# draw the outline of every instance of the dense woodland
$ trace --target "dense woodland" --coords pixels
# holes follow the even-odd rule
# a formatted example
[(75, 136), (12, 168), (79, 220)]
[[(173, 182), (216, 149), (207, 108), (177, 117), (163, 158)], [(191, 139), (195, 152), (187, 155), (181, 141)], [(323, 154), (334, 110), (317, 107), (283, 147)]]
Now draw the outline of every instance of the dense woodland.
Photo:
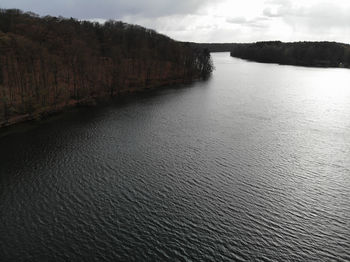
[(259, 42), (252, 44), (233, 44), (231, 51), (231, 56), (245, 59), (259, 62), (272, 63), (291, 65), (326, 67), (350, 67), (350, 45), (333, 42), (306, 42), (284, 43), (277, 41), (273, 41), (271, 42)]
[(32, 13), (24, 13), (19, 10), (9, 10), (1, 9), (0, 14), (0, 126), (8, 125), (12, 123), (41, 116), (46, 113), (60, 110), (66, 107), (78, 104), (91, 103), (95, 98), (118, 95), (123, 92), (188, 82), (199, 79), (208, 77), (212, 71), (213, 67), (209, 51), (189, 44), (177, 42), (165, 36), (139, 26), (115, 21), (109, 21), (103, 24), (51, 16), (41, 17)]
[(294, 65), (329, 67), (350, 67), (350, 45), (333, 42), (305, 42), (285, 43), (278, 41), (271, 41), (269, 42), (262, 42), (242, 44), (234, 43), (189, 43), (195, 47), (208, 49), (211, 52), (231, 52), (231, 56), (254, 61), (270, 63), (274, 63)]
[(195, 47), (200, 48), (207, 49), (211, 52), (231, 52), (236, 44), (234, 43), (195, 43), (192, 42), (188, 43)]

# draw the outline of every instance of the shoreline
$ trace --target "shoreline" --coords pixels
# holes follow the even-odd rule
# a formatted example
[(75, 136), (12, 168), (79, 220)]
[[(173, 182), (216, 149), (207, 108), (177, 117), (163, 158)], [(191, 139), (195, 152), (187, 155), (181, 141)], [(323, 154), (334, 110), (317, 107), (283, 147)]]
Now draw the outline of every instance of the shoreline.
[(323, 68), (328, 69), (326, 68), (333, 69), (350, 69), (350, 66), (342, 66), (330, 65), (312, 64), (306, 64), (288, 63), (276, 62), (262, 61), (245, 58), (237, 56), (234, 56), (230, 54), (230, 57), (241, 59), (246, 61), (259, 63), (272, 64), (280, 65), (293, 66), (303, 67), (312, 68)]
[(75, 108), (94, 107), (103, 102), (128, 95), (139, 93), (143, 93), (149, 91), (153, 91), (162, 88), (166, 88), (184, 85), (188, 85), (202, 80), (198, 77), (191, 80), (184, 81), (183, 79), (179, 80), (172, 80), (171, 83), (154, 85), (154, 86), (136, 88), (132, 88), (121, 90), (117, 92), (111, 96), (110, 93), (106, 93), (89, 97), (83, 99), (77, 100), (72, 99), (66, 103), (59, 104), (52, 107), (40, 109), (30, 114), (28, 113), (14, 116), (4, 121), (0, 121), (0, 133), (8, 128), (12, 128), (20, 124), (32, 122), (39, 122), (46, 119), (56, 115), (62, 114), (67, 111)]

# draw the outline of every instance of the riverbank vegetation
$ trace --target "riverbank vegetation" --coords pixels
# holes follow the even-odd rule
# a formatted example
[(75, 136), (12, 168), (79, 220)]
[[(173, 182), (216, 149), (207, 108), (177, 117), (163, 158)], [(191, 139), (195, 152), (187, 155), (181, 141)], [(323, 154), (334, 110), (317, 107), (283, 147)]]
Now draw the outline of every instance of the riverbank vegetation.
[(289, 65), (291, 65), (321, 67), (343, 67), (350, 68), (350, 45), (333, 42), (306, 42), (284, 43), (277, 41), (273, 41), (271, 42), (259, 42), (251, 44), (236, 44), (232, 45), (231, 56), (254, 61), (268, 63), (275, 63)]
[(274, 63), (292, 65), (324, 67), (343, 67), (350, 68), (350, 45), (336, 42), (303, 42), (285, 43), (278, 41), (270, 41), (266, 42), (262, 42), (241, 44), (237, 43), (189, 43), (195, 47), (208, 49), (211, 52), (230, 52), (231, 56), (253, 61), (269, 63)]
[(47, 113), (61, 110), (66, 107), (78, 104), (93, 103), (95, 98), (117, 95), (124, 92), (167, 85), (185, 83), (208, 77), (212, 71), (213, 67), (209, 51), (200, 47), (175, 41), (152, 30), (139, 26), (111, 20), (103, 24), (51, 16), (40, 17), (33, 13), (25, 13), (16, 9), (7, 10), (3, 8), (0, 12), (0, 126), (9, 125), (13, 123), (35, 118)]

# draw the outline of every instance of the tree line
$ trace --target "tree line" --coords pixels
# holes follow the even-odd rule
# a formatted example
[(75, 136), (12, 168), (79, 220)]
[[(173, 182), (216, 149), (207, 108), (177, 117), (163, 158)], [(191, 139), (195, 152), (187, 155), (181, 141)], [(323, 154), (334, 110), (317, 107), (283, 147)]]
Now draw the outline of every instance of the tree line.
[(278, 41), (271, 41), (269, 42), (259, 42), (251, 44), (233, 44), (231, 51), (231, 56), (254, 61), (269, 63), (276, 63), (290, 65), (325, 67), (350, 67), (350, 45), (333, 42), (303, 42), (285, 43)]
[(14, 118), (23, 116), (27, 118), (47, 112), (59, 110), (68, 106), (88, 101), (97, 97), (114, 96), (123, 92), (172, 84), (183, 83), (207, 77), (211, 74), (213, 67), (209, 51), (200, 47), (195, 47), (187, 43), (180, 43), (152, 30), (118, 21), (110, 20), (102, 24), (95, 22), (81, 21), (71, 18), (56, 17), (48, 16), (42, 17), (30, 12), (25, 13), (17, 9), (0, 9), (0, 126), (8, 124)]
[(333, 42), (304, 42), (284, 43), (280, 41), (265, 41), (267, 42), (245, 43), (188, 43), (195, 47), (204, 48), (209, 50), (211, 52), (230, 52), (231, 56), (240, 58), (259, 62), (284, 64), (305, 66), (328, 67), (350, 67), (350, 45), (348, 44)]
[(190, 44), (194, 47), (200, 48), (207, 49), (211, 52), (231, 52), (236, 44), (234, 43), (199, 43), (189, 42), (189, 44)]

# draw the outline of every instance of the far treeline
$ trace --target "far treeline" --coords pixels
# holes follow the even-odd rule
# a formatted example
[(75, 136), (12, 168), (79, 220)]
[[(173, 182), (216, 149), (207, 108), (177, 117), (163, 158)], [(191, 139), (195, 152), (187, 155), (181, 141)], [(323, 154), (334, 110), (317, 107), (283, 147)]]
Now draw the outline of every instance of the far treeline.
[(192, 44), (195, 46), (206, 48), (211, 52), (230, 52), (231, 56), (258, 62), (305, 66), (324, 67), (343, 67), (350, 68), (350, 45), (336, 42), (303, 42), (285, 43), (278, 41), (269, 41), (267, 42), (260, 42), (248, 44), (222, 43), (224, 44), (217, 43), (207, 44)]
[(93, 103), (96, 98), (112, 96), (125, 92), (174, 84), (186, 83), (207, 77), (211, 74), (213, 67), (209, 51), (200, 47), (175, 41), (154, 31), (139, 26), (111, 20), (103, 24), (92, 22), (48, 16), (42, 17), (30, 12), (25, 13), (16, 9), (0, 9), (0, 127), (25, 120), (39, 117), (50, 112), (59, 111), (69, 106), (88, 103)]
[(237, 44), (231, 51), (231, 56), (264, 63), (276, 63), (288, 65), (310, 66), (321, 67), (350, 67), (350, 45), (333, 42), (306, 42), (284, 43), (277, 41), (272, 42), (260, 42), (253, 44)]

